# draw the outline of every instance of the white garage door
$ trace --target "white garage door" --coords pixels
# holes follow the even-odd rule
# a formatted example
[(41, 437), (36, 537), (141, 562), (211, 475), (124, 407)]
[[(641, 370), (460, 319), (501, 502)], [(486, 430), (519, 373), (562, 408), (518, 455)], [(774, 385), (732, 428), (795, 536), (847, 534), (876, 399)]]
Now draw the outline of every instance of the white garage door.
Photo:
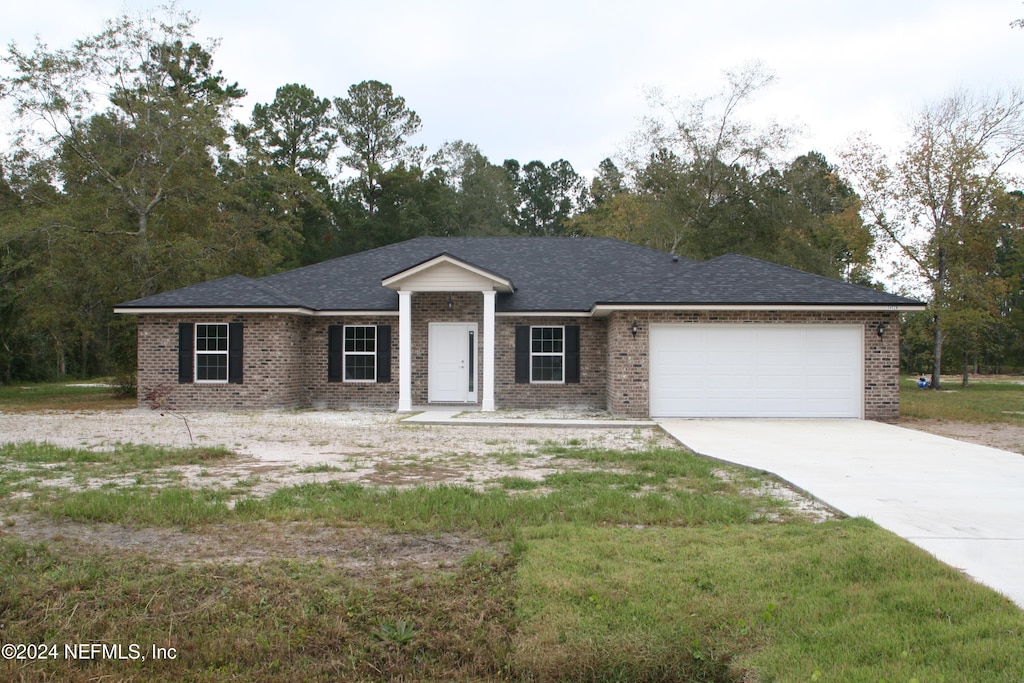
[(650, 414), (659, 417), (862, 417), (863, 351), (863, 330), (860, 326), (763, 324), (731, 325), (691, 324), (687, 325), (652, 325), (650, 332)]

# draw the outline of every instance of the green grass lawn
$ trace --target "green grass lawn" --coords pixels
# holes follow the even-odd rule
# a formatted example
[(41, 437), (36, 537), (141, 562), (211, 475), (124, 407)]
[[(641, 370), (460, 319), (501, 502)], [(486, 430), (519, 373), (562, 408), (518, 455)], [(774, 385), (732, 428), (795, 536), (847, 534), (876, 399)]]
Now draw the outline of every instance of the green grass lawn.
[(921, 389), (916, 386), (916, 377), (902, 377), (900, 385), (900, 416), (913, 418), (951, 420), (986, 423), (999, 422), (1024, 425), (1024, 377), (1013, 379), (973, 379), (965, 389), (958, 381), (943, 377), (942, 390)]
[(116, 387), (112, 386), (107, 378), (83, 382), (29, 383), (0, 384), (0, 412), (21, 412), (45, 410), (97, 410), (131, 408), (136, 405), (135, 398), (122, 396)]
[[(57, 658), (0, 660), (0, 680), (77, 681), (709, 681), (719, 683), (802, 681), (1020, 681), (1024, 666), (1024, 612), (885, 530), (861, 519), (813, 523), (743, 493), (758, 477), (736, 470), (728, 481), (715, 474), (720, 466), (676, 448), (623, 453), (554, 442), (546, 451), (567, 466), (539, 483), (507, 477), (480, 491), (459, 485), (392, 489), (331, 482), (284, 488), (265, 498), (252, 498), (246, 490), (191, 490), (174, 479), (166, 465), (230, 464), (231, 453), (124, 447), (109, 454), (22, 444), (0, 450), (0, 517), (14, 522), (0, 527), (0, 642), (58, 645)], [(482, 539), (486, 548), (467, 554), (454, 567), (383, 563), (355, 573), (330, 562), (272, 553), (260, 562), (239, 562), (227, 557), (181, 563), (146, 547), (105, 551), (76, 537), (100, 525), (133, 533), (176, 529), (199, 544), (224, 537), (252, 546), (305, 529), (357, 530), (441, 545), (452, 535)], [(63, 646), (76, 643), (136, 645), (147, 655), (155, 645), (176, 656), (68, 661)], [(24, 541), (13, 532), (28, 519), (74, 530), (42, 542)], [(89, 484), (73, 492), (52, 484), (60, 478)]]

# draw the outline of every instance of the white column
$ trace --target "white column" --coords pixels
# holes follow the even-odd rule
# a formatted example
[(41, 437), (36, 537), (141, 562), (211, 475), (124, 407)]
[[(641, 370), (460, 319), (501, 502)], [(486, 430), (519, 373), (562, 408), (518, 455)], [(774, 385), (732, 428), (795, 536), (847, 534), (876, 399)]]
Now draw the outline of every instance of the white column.
[(412, 328), (412, 314), (411, 301), (412, 291), (399, 291), (399, 399), (398, 412), (408, 412), (412, 411), (411, 390)]
[(495, 367), (495, 310), (496, 292), (492, 290), (482, 292), (484, 305), (483, 312), (483, 388), (481, 411), (495, 411), (494, 393)]

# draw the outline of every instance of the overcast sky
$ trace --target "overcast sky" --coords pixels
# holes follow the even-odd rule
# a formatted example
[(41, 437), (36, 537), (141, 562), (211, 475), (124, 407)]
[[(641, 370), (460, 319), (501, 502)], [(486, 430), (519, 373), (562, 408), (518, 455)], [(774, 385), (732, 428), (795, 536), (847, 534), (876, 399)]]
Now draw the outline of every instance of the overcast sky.
[[(477, 144), (492, 162), (568, 159), (579, 172), (588, 176), (602, 159), (616, 154), (649, 111), (643, 92), (652, 86), (677, 96), (709, 95), (723, 87), (723, 72), (760, 59), (778, 78), (747, 114), (754, 120), (773, 118), (803, 126), (790, 156), (815, 148), (832, 159), (852, 134), (868, 130), (879, 144), (894, 146), (905, 138), (905, 123), (914, 109), (948, 94), (958, 86), (991, 91), (1021, 82), (1024, 30), (1009, 28), (1010, 21), (1024, 16), (1021, 0), (777, 0), (773, 2), (688, 0), (512, 0), (506, 3), (445, 0), (273, 1), (180, 0), (178, 6), (199, 16), (198, 36), (220, 39), (214, 65), (250, 93), (238, 116), (246, 119), (254, 102), (271, 102), (276, 88), (287, 83), (303, 83), (323, 97), (344, 96), (349, 85), (373, 78), (390, 84), (423, 119), (423, 131), (414, 141), (434, 151), (445, 141), (460, 139)], [(104, 21), (122, 12), (152, 8), (156, 2), (109, 0), (24, 0), (4, 7), (0, 38), (28, 48), (36, 34), (53, 49), (101, 29)]]

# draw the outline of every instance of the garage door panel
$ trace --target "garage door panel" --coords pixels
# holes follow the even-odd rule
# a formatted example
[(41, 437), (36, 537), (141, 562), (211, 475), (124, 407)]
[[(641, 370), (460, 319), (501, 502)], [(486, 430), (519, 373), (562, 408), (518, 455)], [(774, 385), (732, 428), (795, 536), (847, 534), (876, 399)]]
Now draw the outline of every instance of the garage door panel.
[(862, 410), (863, 356), (863, 329), (858, 326), (828, 325), (654, 325), (650, 332), (650, 411), (653, 416), (860, 417)]
[(796, 376), (789, 374), (779, 374), (775, 375), (758, 375), (756, 387), (759, 392), (769, 397), (773, 394), (781, 396), (789, 394), (798, 395), (803, 395), (806, 389), (806, 383), (803, 377)]
[(696, 400), (691, 402), (688, 407), (692, 411), (706, 411), (705, 417), (731, 417), (737, 408), (748, 411), (753, 411), (757, 409), (757, 401), (753, 398), (738, 400), (738, 401), (731, 398), (710, 398), (702, 401)]

